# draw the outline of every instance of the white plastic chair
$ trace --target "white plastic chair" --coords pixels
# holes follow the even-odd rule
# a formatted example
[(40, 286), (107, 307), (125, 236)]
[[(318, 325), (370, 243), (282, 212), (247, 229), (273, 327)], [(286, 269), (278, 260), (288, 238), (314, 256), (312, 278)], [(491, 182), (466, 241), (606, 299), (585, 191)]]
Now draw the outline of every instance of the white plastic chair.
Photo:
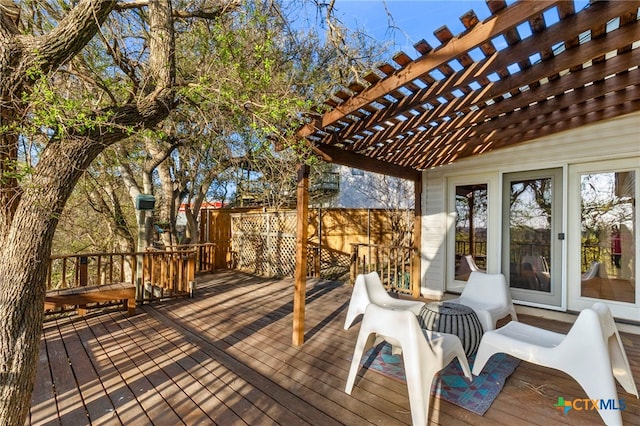
[[(473, 375), (479, 375), (488, 359), (496, 353), (506, 353), (525, 361), (565, 372), (578, 382), (589, 398), (614, 402), (617, 407), (619, 403), (614, 376), (627, 392), (638, 397), (638, 393), (623, 345), (609, 309), (605, 304), (595, 303), (592, 308), (584, 309), (580, 314), (569, 332), (565, 335), (517, 322), (510, 322), (500, 329), (484, 333), (478, 350), (473, 368)], [(607, 425), (622, 425), (620, 410), (610, 409), (601, 410), (598, 405), (599, 414)]]
[(367, 305), (358, 336), (345, 389), (346, 394), (351, 394), (363, 354), (382, 339), (401, 349), (403, 358), (413, 426), (426, 425), (428, 418), (431, 386), (434, 375), (457, 357), (465, 375), (471, 382), (472, 378), (465, 353), (459, 338), (454, 335), (429, 331), (420, 328), (417, 318), (411, 311), (388, 309), (372, 304)]
[(458, 303), (471, 307), (477, 314), (485, 332), (490, 330), (494, 330), (498, 320), (509, 314), (514, 321), (517, 321), (517, 316), (504, 275), (500, 274), (491, 274), (475, 271), (470, 273), (470, 276), (459, 298), (448, 300), (446, 302)]
[(460, 280), (465, 281), (469, 278), (470, 273), (474, 271), (485, 272), (485, 271), (480, 269), (477, 265), (472, 255), (466, 255), (461, 257), (458, 265), (455, 272), (455, 276), (456, 280)]
[(367, 306), (372, 303), (388, 308), (409, 310), (417, 316), (425, 303), (420, 301), (397, 299), (392, 297), (388, 294), (381, 281), (376, 271), (365, 274), (359, 274), (356, 278), (349, 305), (345, 322), (344, 329), (347, 330), (359, 315), (364, 313)]
[(600, 267), (601, 263), (596, 261), (595, 261), (591, 263), (590, 267), (586, 272), (581, 274), (581, 281), (587, 281), (595, 278), (600, 276)]
[(470, 272), (478, 271), (479, 272), (485, 272), (479, 268), (476, 263), (472, 255), (465, 255), (464, 258), (467, 263), (470, 270)]
[(549, 291), (550, 287), (550, 272), (548, 264), (546, 260), (543, 256), (535, 255), (526, 255), (522, 257), (521, 264), (522, 272), (521, 270), (521, 275), (525, 276), (530, 282), (529, 284), (531, 289), (545, 291)]

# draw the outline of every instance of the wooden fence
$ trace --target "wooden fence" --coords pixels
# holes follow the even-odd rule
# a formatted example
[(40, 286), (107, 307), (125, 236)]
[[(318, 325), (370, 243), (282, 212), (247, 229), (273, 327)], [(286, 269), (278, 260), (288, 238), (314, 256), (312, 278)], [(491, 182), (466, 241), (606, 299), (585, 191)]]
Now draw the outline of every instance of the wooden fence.
[(231, 214), (231, 233), (232, 247), (236, 257), (235, 267), (255, 274), (269, 276), (293, 276), (295, 269), (296, 231), (296, 211), (285, 211), (283, 212), (248, 213)]
[[(227, 256), (227, 265), (261, 275), (276, 276), (292, 276), (295, 269), (295, 250), (296, 214), (294, 210), (280, 211), (267, 211), (242, 208), (244, 209), (222, 209), (203, 211), (201, 218), (201, 235), (212, 241), (229, 239), (231, 242)], [(312, 209), (309, 215), (308, 224), (309, 228), (308, 275), (330, 279), (349, 279), (350, 266), (352, 257), (351, 248), (352, 244), (373, 244), (393, 246), (396, 241), (405, 241), (405, 245), (410, 245), (413, 222), (413, 214), (412, 210), (392, 211), (381, 209)]]

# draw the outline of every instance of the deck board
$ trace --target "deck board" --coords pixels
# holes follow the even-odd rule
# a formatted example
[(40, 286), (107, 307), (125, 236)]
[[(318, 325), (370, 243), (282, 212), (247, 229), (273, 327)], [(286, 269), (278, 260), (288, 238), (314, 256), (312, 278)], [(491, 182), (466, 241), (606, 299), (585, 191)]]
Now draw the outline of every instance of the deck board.
[[(34, 424), (43, 424), (48, 421), (50, 425), (58, 423), (57, 408), (55, 401), (55, 395), (53, 387), (53, 381), (48, 363), (48, 355), (46, 343), (47, 326), (43, 331), (43, 336), (40, 343), (38, 373), (34, 385), (34, 389), (32, 395), (32, 408), (29, 414), (29, 421)], [(49, 327), (56, 327), (54, 324)]]
[(107, 399), (111, 407), (107, 406), (102, 414), (97, 413), (89, 418), (93, 424), (111, 424), (119, 422), (130, 424), (141, 419), (149, 420), (136, 399), (134, 394), (120, 375), (110, 356), (116, 356), (116, 351), (108, 352), (103, 344), (108, 345), (108, 338), (101, 339), (99, 335), (93, 334), (99, 330), (97, 323), (101, 318), (88, 319), (85, 326), (80, 322), (73, 322), (74, 328), (84, 347), (88, 357), (96, 373), (100, 378), (100, 386), (107, 394)]
[[(67, 343), (74, 343), (74, 337), (70, 334), (68, 326), (64, 326), (55, 328), (54, 327), (48, 328), (45, 332), (50, 371), (54, 382), (54, 390), (60, 424), (64, 425), (83, 424), (87, 422), (87, 416), (81, 394), (81, 390), (77, 385), (74, 370), (70, 367), (70, 355), (76, 356), (76, 354), (68, 354)], [(80, 360), (83, 354), (77, 354)]]
[(64, 344), (66, 349), (82, 400), (82, 406), (86, 408), (86, 415), (90, 419), (102, 417), (103, 413), (113, 412), (113, 405), (109, 399), (104, 387), (101, 384), (101, 377), (96, 371), (86, 351), (83, 343), (72, 324), (66, 322), (59, 325), (59, 330), (64, 330), (63, 338)]
[[(343, 392), (359, 325), (345, 331), (343, 327), (351, 287), (340, 283), (313, 281), (308, 282), (305, 344), (299, 348), (291, 345), (293, 280), (265, 279), (237, 272), (221, 271), (199, 277), (196, 297), (142, 305), (132, 317), (115, 310), (50, 321), (44, 325), (38, 369), (28, 423), (36, 425), (73, 424), (115, 425), (119, 424), (194, 425), (356, 425), (364, 424), (405, 425), (411, 422), (406, 385), (369, 371), (360, 374), (351, 396)], [(562, 372), (522, 362), (484, 416), (479, 416), (438, 398), (431, 399), (430, 423), (446, 425), (502, 425), (601, 424), (599, 415), (592, 411), (572, 411), (567, 416), (552, 407), (560, 395), (568, 399), (585, 398), (584, 392), (571, 378)], [(640, 384), (640, 335), (621, 333), (636, 380)], [(618, 386), (619, 397), (625, 399), (628, 408), (622, 413), (625, 425), (640, 425), (640, 401)], [(565, 333), (571, 324), (523, 315), (521, 321)]]

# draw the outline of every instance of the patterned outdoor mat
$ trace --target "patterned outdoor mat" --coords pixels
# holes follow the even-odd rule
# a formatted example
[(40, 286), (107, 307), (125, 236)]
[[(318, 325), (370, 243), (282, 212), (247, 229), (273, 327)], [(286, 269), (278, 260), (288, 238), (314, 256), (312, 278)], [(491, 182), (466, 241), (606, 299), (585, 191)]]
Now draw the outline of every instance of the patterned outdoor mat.
[[(506, 380), (519, 364), (520, 360), (505, 354), (496, 354), (487, 362), (480, 376), (474, 376), (471, 384), (467, 381), (458, 362), (457, 358), (435, 376), (431, 391), (436, 396), (477, 414), (482, 415), (486, 412), (500, 392)], [(361, 363), (363, 367), (399, 381), (406, 382), (402, 357), (391, 354), (391, 345), (383, 343), (365, 353)], [(475, 354), (468, 359), (471, 369), (475, 358)]]

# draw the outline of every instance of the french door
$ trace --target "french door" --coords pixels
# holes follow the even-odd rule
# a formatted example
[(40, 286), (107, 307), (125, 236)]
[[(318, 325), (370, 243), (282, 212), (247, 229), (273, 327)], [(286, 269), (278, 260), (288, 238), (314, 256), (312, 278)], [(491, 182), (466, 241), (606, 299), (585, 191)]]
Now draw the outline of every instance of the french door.
[(510, 284), (512, 299), (530, 304), (561, 307), (562, 301), (562, 242), (564, 235), (562, 228), (562, 169), (552, 169), (504, 174), (503, 180), (502, 271)]
[(568, 173), (570, 190), (568, 200), (569, 218), (568, 222), (567, 255), (567, 307), (575, 312), (590, 307), (597, 301), (608, 304), (614, 317), (636, 321), (640, 319), (640, 283), (638, 279), (640, 244), (637, 238), (640, 220), (637, 204), (637, 196), (640, 192), (640, 163), (637, 158), (624, 159), (586, 163), (571, 166)]

